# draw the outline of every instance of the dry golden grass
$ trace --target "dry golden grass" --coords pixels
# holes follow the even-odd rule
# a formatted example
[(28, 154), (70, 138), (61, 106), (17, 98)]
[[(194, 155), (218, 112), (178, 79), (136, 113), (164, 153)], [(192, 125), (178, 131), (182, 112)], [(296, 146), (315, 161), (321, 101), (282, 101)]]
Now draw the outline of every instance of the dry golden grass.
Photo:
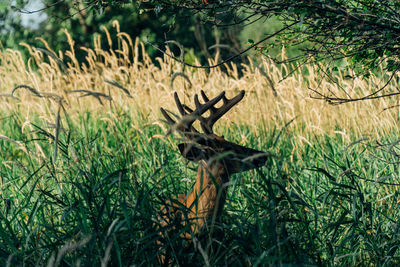
[[(31, 114), (37, 114), (54, 124), (60, 101), (71, 116), (83, 111), (90, 111), (101, 116), (110, 110), (110, 104), (125, 112), (135, 112), (140, 111), (148, 115), (149, 122), (160, 122), (161, 115), (159, 109), (162, 106), (172, 111), (176, 111), (172, 93), (176, 90), (181, 97), (185, 96), (185, 102), (192, 103), (193, 94), (203, 90), (212, 97), (225, 89), (229, 98), (243, 88), (246, 92), (244, 100), (222, 120), (226, 122), (232, 121), (249, 125), (282, 128), (286, 123), (295, 118), (289, 127), (298, 140), (310, 140), (314, 135), (327, 134), (341, 134), (346, 141), (352, 136), (356, 137), (366, 135), (378, 137), (398, 128), (399, 108), (386, 109), (397, 104), (396, 99), (385, 99), (352, 103), (335, 106), (330, 105), (323, 101), (310, 98), (311, 87), (325, 93), (329, 90), (340, 93), (341, 89), (329, 79), (315, 66), (307, 66), (283, 80), (283, 69), (287, 73), (288, 66), (277, 65), (265, 59), (258, 67), (253, 63), (243, 67), (243, 75), (239, 75), (238, 68), (235, 64), (224, 65), (225, 72), (218, 68), (208, 70), (186, 68), (185, 75), (190, 79), (192, 86), (181, 76), (177, 76), (171, 89), (171, 78), (174, 73), (182, 70), (182, 65), (167, 57), (156, 59), (157, 63), (153, 62), (145, 52), (143, 43), (131, 39), (127, 34), (120, 32), (118, 23), (114, 22), (118, 39), (118, 50), (105, 49), (99, 35), (95, 40), (92, 48), (82, 48), (87, 52), (86, 63), (80, 63), (76, 60), (73, 41), (69, 36), (70, 50), (55, 52), (42, 40), (47, 48), (48, 52), (21, 44), (30, 51), (31, 57), (26, 64), (19, 51), (8, 49), (0, 52), (1, 110), (13, 110), (24, 114), (28, 121)], [(341, 86), (356, 96), (365, 95), (385, 83), (373, 74), (369, 79), (343, 79), (345, 73), (336, 73), (333, 78), (340, 81)], [(7, 96), (16, 85), (27, 85), (37, 90), (42, 97), (38, 97), (25, 88), (18, 89), (13, 93), (18, 99)], [(85, 91), (72, 92), (76, 90), (86, 90), (103, 94), (103, 96), (94, 96), (78, 97), (85, 95)], [(131, 97), (124, 90), (106, 81), (116, 82), (128, 90)], [(389, 86), (388, 90), (396, 90), (397, 85), (394, 80)], [(110, 33), (106, 30), (108, 48), (111, 44)], [(48, 54), (55, 54), (59, 59)]]

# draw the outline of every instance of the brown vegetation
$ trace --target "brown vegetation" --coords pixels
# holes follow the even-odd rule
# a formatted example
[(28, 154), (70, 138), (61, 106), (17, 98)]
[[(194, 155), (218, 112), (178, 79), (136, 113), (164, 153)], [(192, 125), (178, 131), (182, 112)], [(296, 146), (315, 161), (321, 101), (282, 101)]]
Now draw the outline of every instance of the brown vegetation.
[[(110, 50), (111, 39), (107, 37), (107, 45), (102, 44), (100, 35), (96, 36), (93, 48), (80, 48), (87, 52), (86, 63), (76, 61), (74, 43), (71, 37), (68, 38), (71, 47), (69, 51), (52, 51), (42, 39), (38, 38), (48, 49), (38, 49), (22, 44), (30, 52), (31, 56), (26, 63), (19, 51), (8, 49), (0, 51), (0, 98), (2, 111), (11, 110), (25, 114), (28, 119), (30, 113), (38, 114), (49, 121), (53, 121), (60, 99), (71, 116), (82, 111), (92, 111), (100, 116), (111, 109), (103, 107), (111, 105), (125, 112), (143, 112), (151, 123), (160, 120), (159, 106), (164, 106), (169, 109), (173, 106), (170, 100), (174, 91), (184, 96), (185, 103), (201, 90), (212, 96), (223, 90), (232, 95), (244, 89), (248, 95), (239, 108), (221, 120), (226, 123), (232, 121), (239, 123), (270, 128), (274, 127), (281, 128), (294, 119), (288, 128), (295, 132), (298, 141), (309, 140), (313, 135), (328, 134), (341, 134), (346, 141), (350, 132), (356, 136), (370, 135), (379, 136), (397, 128), (399, 109), (397, 100), (389, 98), (376, 101), (363, 101), (346, 105), (334, 106), (322, 101), (311, 98), (313, 88), (318, 88), (318, 91), (345, 96), (342, 87), (354, 97), (380, 87), (384, 82), (376, 75), (372, 74), (368, 79), (348, 78), (351, 73), (338, 71), (330, 73), (330, 78), (316, 65), (308, 65), (286, 77), (284, 75), (290, 72), (291, 66), (277, 65), (265, 59), (259, 65), (252, 62), (242, 66), (242, 73), (238, 70), (238, 66), (225, 64), (223, 68), (203, 69), (194, 69), (186, 68), (185, 74), (181, 74), (182, 66), (166, 56), (153, 62), (145, 52), (144, 45), (137, 38), (134, 42), (128, 35), (119, 31), (118, 23), (114, 22), (118, 39), (118, 49)], [(17, 85), (27, 85), (39, 92), (41, 99), (27, 90), (17, 89), (10, 98), (10, 93)], [(388, 87), (397, 90), (396, 76)], [(331, 80), (339, 81), (340, 86)], [(105, 28), (106, 36), (110, 34)]]

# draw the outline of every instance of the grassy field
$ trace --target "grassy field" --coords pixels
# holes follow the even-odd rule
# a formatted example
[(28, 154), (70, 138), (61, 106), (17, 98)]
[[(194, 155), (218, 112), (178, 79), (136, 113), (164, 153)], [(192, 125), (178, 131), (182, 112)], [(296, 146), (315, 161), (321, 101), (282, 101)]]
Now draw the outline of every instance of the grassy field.
[[(206, 234), (193, 246), (185, 247), (178, 231), (164, 245), (171, 247), (176, 266), (192, 263), (211, 266), (320, 265), (392, 266), (399, 264), (399, 226), (400, 212), (397, 208), (400, 198), (398, 191), (399, 163), (399, 113), (398, 100), (394, 98), (335, 106), (311, 98), (312, 89), (344, 96), (343, 87), (354, 96), (360, 96), (385, 83), (383, 74), (372, 74), (368, 79), (348, 78), (352, 73), (327, 69), (342, 88), (325, 75), (319, 65), (306, 66), (285, 78), (292, 66), (276, 65), (268, 61), (256, 66), (251, 62), (245, 66), (228, 65), (210, 70), (185, 68), (167, 57), (152, 62), (144, 52), (143, 44), (118, 31), (116, 22), (114, 32), (119, 36), (118, 50), (109, 50), (109, 37), (102, 42), (99, 35), (92, 48), (83, 48), (88, 54), (86, 63), (80, 63), (75, 59), (72, 38), (70, 51), (56, 52), (28, 47), (32, 56), (26, 63), (17, 50), (0, 50), (0, 266), (93, 266), (142, 266), (157, 265), (156, 257), (160, 252), (157, 213), (163, 203), (175, 195), (191, 190), (197, 165), (183, 160), (176, 146), (180, 139), (179, 135), (166, 135), (167, 128), (161, 119), (160, 106), (175, 111), (172, 92), (176, 91), (188, 103), (192, 103), (193, 95), (203, 89), (212, 97), (225, 89), (229, 98), (244, 88), (247, 96), (217, 124), (217, 132), (228, 140), (274, 154), (263, 168), (234, 176), (228, 194), (228, 200), (221, 219), (215, 226), (222, 233), (217, 240)], [(389, 85), (389, 90), (397, 91), (397, 76)]]

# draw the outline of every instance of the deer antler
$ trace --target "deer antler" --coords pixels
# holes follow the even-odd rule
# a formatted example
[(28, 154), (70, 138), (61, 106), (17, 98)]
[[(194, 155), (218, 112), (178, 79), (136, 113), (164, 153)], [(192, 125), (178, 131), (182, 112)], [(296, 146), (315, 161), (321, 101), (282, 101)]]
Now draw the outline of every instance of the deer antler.
[[(226, 98), (225, 91), (221, 93), (217, 96), (210, 100), (202, 89), (201, 94), (203, 99), (205, 103), (203, 104), (200, 103), (199, 98), (196, 93), (194, 97), (194, 102), (197, 109), (193, 110), (185, 104), (182, 104), (176, 92), (174, 94), (175, 101), (180, 114), (182, 115), (182, 118), (177, 125), (177, 129), (185, 134), (189, 138), (193, 137), (193, 133), (199, 133), (193, 126), (193, 124), (198, 118), (202, 129), (205, 134), (213, 134), (213, 126), (217, 120), (223, 116), (226, 113), (244, 97), (245, 91), (243, 90), (236, 96), (231, 99)], [(172, 113), (162, 108), (161, 107), (161, 112), (166, 119), (169, 124), (176, 124), (176, 122), (172, 119), (168, 113)], [(219, 108), (213, 107), (222, 99), (224, 104)], [(201, 115), (210, 109), (210, 114), (206, 119)]]
[[(201, 118), (201, 126), (204, 133), (209, 134), (213, 134), (213, 126), (217, 120), (223, 116), (226, 113), (235, 105), (240, 101), (242, 100), (245, 94), (245, 90), (242, 90), (238, 95), (231, 99), (226, 98), (225, 94), (222, 97), (223, 102), (223, 106), (219, 108), (215, 108), (214, 106), (210, 107), (210, 116), (207, 118)], [(205, 95), (204, 91), (201, 91), (202, 96), (205, 102), (209, 101), (208, 97)]]

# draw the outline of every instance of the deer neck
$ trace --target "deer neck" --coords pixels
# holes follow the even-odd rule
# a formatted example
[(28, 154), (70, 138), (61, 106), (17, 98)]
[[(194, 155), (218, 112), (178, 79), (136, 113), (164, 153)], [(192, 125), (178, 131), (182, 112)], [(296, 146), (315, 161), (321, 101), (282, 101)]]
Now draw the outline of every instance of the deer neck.
[(201, 160), (198, 169), (196, 182), (193, 191), (186, 197), (186, 205), (191, 211), (191, 217), (195, 219), (196, 229), (196, 233), (206, 221), (213, 216), (218, 216), (222, 210), (225, 202), (228, 182), (229, 182), (229, 176), (222, 162), (217, 162), (210, 164), (203, 160)]
[(211, 163), (207, 163), (205, 160), (201, 160), (198, 168), (196, 182), (194, 187), (194, 191), (198, 194), (202, 195), (205, 191), (210, 190), (214, 190), (221, 191), (220, 195), (226, 191), (227, 184), (229, 181), (229, 176), (222, 162), (218, 161)]

